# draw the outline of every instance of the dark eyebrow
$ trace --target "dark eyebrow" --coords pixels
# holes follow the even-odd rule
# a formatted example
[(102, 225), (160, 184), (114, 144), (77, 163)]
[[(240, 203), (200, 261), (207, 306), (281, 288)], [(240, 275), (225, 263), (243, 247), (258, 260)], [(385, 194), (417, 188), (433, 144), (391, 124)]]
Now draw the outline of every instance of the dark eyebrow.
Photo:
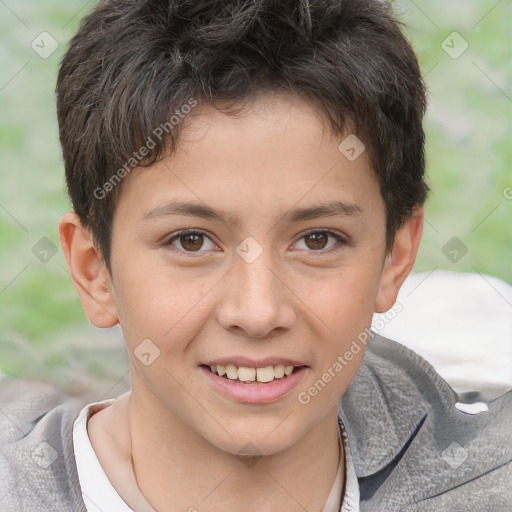
[(229, 214), (217, 211), (203, 204), (187, 201), (171, 201), (163, 205), (157, 207), (144, 214), (141, 220), (145, 220), (168, 215), (178, 215), (193, 216), (208, 219), (218, 220), (226, 224), (235, 226), (238, 225), (237, 220)]
[[(239, 226), (239, 220), (225, 212), (215, 210), (203, 204), (187, 201), (172, 201), (163, 205), (156, 207), (145, 213), (141, 220), (146, 220), (169, 215), (178, 215), (193, 216), (207, 219), (218, 220), (227, 225), (234, 226)], [(333, 201), (328, 203), (301, 208), (295, 208), (286, 213), (281, 220), (288, 222), (295, 222), (333, 216), (361, 216), (363, 212), (362, 208), (357, 204), (340, 201)]]
[(291, 210), (284, 215), (283, 221), (294, 222), (332, 216), (362, 216), (363, 212), (362, 208), (358, 204), (339, 201), (333, 201), (326, 204), (313, 206), (302, 208), (296, 208)]

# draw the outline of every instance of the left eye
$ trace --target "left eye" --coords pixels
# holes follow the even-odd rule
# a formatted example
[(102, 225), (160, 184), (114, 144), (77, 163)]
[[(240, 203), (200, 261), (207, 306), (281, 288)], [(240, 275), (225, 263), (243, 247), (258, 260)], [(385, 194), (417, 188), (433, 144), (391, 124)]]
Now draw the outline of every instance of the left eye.
[[(343, 238), (335, 232), (327, 230), (318, 230), (312, 231), (302, 235), (299, 241), (305, 240), (305, 248), (313, 251), (314, 252), (323, 252), (327, 251), (333, 247), (337, 243), (343, 244), (345, 242)], [(328, 241), (329, 236), (330, 237), (336, 240), (326, 248)]]

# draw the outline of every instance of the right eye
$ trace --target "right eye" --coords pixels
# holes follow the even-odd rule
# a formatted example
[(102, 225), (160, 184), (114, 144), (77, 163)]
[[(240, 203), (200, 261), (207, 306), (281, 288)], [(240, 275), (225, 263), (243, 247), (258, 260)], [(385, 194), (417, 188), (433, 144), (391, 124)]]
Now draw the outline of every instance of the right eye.
[(206, 251), (200, 251), (204, 244), (206, 238), (214, 247), (215, 245), (207, 235), (203, 231), (195, 229), (191, 229), (189, 230), (182, 230), (172, 234), (166, 239), (165, 245), (174, 247), (178, 252), (187, 253), (202, 253)]

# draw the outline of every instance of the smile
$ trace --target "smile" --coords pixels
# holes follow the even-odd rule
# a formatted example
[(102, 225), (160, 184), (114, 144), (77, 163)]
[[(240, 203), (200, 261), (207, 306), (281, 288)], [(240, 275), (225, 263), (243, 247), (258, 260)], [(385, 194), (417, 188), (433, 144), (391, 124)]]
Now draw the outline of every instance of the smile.
[[(199, 366), (202, 375), (209, 387), (227, 398), (240, 403), (259, 405), (267, 404), (283, 398), (300, 385), (309, 373), (309, 366), (300, 364), (295, 365), (287, 364), (267, 364), (271, 361), (266, 361), (261, 366), (238, 366), (225, 361), (226, 365), (215, 362), (211, 364), (203, 364)], [(247, 364), (248, 360), (243, 362)], [(293, 361), (285, 361), (289, 363)]]
[(221, 364), (216, 364), (207, 366), (212, 373), (219, 376), (232, 381), (246, 383), (252, 383), (256, 382), (263, 383), (268, 383), (278, 379), (281, 379), (292, 374), (297, 367), (296, 366), (280, 364), (257, 368), (253, 367), (236, 366), (232, 364), (223, 365)]

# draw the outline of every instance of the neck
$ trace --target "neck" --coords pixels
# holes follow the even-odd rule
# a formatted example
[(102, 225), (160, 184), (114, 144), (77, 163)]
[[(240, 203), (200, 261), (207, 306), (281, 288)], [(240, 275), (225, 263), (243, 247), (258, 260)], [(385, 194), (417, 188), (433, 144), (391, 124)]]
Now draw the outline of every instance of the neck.
[[(259, 512), (263, 510), (286, 512), (323, 509), (336, 475), (340, 457), (340, 447), (338, 441), (338, 429), (337, 408), (288, 449), (276, 454), (250, 458), (243, 458), (217, 448), (176, 418), (159, 409), (163, 407), (153, 396), (144, 396), (139, 400), (132, 395), (129, 405), (129, 415), (132, 463), (138, 487), (156, 511), (168, 510), (171, 502), (173, 510), (184, 510), (192, 512), (206, 510), (212, 512), (242, 509), (248, 512)], [(345, 479), (343, 471), (342, 488)]]

